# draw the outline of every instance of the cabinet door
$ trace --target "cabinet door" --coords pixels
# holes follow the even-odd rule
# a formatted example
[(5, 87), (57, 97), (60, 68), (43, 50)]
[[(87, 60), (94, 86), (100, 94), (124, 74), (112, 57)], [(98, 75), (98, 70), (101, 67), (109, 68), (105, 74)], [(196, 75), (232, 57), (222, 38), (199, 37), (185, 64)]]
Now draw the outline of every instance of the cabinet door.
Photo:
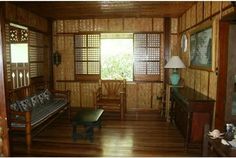
[(175, 121), (176, 125), (179, 129), (185, 138), (187, 134), (187, 124), (188, 114), (186, 108), (186, 104), (185, 104), (179, 100), (180, 99), (175, 98)]

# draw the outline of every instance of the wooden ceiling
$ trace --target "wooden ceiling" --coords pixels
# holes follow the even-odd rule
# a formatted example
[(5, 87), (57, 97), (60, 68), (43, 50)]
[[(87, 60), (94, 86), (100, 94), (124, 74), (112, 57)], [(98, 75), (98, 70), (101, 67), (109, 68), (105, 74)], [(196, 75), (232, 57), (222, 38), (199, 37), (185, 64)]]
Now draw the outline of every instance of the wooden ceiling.
[(21, 7), (31, 11), (39, 15), (52, 19), (63, 19), (86, 18), (107, 18), (130, 17), (177, 17), (183, 13), (196, 2), (187, 1), (183, 2), (177, 1), (72, 1), (68, 2), (64, 1), (22, 1), (16, 1), (15, 4)]

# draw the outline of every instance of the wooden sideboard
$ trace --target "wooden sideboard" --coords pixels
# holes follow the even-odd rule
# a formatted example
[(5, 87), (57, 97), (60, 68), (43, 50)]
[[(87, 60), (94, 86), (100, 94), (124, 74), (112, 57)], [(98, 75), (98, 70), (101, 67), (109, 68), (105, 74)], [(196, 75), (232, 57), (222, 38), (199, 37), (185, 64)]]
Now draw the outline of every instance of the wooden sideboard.
[(185, 139), (185, 147), (188, 148), (190, 143), (191, 144), (201, 144), (202, 140), (203, 140), (204, 130), (204, 125), (207, 124), (212, 124), (212, 120), (214, 104), (215, 101), (212, 99), (192, 89), (187, 87), (182, 87), (184, 88), (173, 88), (171, 95), (174, 111), (173, 110), (174, 120), (176, 125), (184, 137)]

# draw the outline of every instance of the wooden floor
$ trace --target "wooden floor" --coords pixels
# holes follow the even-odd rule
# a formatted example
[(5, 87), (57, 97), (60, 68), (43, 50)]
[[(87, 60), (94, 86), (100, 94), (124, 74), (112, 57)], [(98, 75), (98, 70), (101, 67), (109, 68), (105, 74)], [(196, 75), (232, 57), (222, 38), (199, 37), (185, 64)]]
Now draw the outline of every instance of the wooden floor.
[[(116, 115), (109, 113), (105, 113), (103, 117), (102, 129), (95, 129), (94, 142), (90, 143), (88, 140), (80, 139), (73, 143), (72, 136), (72, 127), (70, 122), (67, 118), (67, 114), (63, 114), (42, 132), (33, 139), (32, 151), (30, 155), (27, 155), (25, 146), (21, 139), (12, 143), (12, 151), (11, 156), (77, 156), (90, 157), (95, 156), (99, 157), (106, 156), (130, 156), (134, 157), (139, 156), (181, 156), (201, 156), (201, 152), (200, 149), (192, 149), (187, 152), (184, 149), (184, 140), (182, 136), (173, 124), (165, 122), (163, 118), (161, 118), (159, 113), (155, 112), (144, 112), (140, 113), (130, 112), (126, 114), (126, 121), (120, 121)], [(77, 130), (84, 131), (82, 127)]]

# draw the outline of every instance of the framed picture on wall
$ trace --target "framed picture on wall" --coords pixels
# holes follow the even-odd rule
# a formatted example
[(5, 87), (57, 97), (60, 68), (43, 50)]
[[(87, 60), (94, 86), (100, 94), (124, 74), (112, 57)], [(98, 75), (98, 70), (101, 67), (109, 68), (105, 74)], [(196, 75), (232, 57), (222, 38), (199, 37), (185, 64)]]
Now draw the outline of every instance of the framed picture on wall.
[(212, 71), (212, 26), (208, 26), (196, 31), (192, 32), (190, 36), (190, 66), (191, 68), (202, 69)]

